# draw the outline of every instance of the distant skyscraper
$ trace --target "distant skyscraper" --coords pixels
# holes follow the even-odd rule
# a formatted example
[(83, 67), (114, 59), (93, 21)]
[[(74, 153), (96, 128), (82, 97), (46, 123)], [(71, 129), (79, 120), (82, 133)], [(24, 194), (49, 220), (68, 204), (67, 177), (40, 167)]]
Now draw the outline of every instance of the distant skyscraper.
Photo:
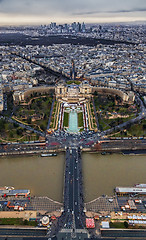
[(77, 32), (81, 32), (81, 30), (82, 28), (80, 23), (78, 21), (77, 28)]
[(85, 24), (83, 21), (82, 28), (82, 32), (85, 32), (86, 29)]
[(73, 22), (71, 26), (72, 26), (73, 30), (77, 31), (76, 30), (77, 26), (76, 22)]
[(56, 23), (55, 22), (51, 22), (50, 27), (52, 29), (56, 28)]
[(68, 24), (64, 24), (64, 29), (67, 30), (68, 30)]

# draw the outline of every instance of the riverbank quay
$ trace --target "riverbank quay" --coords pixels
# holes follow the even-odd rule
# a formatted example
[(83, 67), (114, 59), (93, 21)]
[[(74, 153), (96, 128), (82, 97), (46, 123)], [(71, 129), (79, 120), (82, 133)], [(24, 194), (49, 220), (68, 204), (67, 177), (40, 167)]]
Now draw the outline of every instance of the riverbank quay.
[[(29, 197), (18, 197), (17, 195), (15, 196), (8, 197), (2, 196), (0, 198), (0, 218), (9, 218), (18, 217), (23, 218), (28, 220), (31, 218), (36, 218), (38, 215), (38, 213), (43, 214), (47, 212), (48, 213), (56, 212), (57, 215), (60, 214), (63, 207), (63, 204), (59, 202), (53, 200), (46, 196), (40, 197), (35, 196)], [(12, 214), (14, 216), (8, 216)]]
[[(33, 196), (28, 198), (24, 197), (20, 197), (20, 198), (16, 196), (10, 197), (6, 197), (2, 196), (0, 200), (0, 236), (10, 236), (8, 235), (16, 236), (32, 236), (30, 237), (39, 236), (46, 236), (47, 232), (47, 228), (48, 224), (49, 224), (53, 226), (55, 220), (59, 218), (62, 214), (62, 212), (63, 204), (62, 204), (47, 197), (37, 197)], [(47, 225), (43, 224), (42, 220), (44, 216), (48, 218), (50, 220), (49, 221)], [(22, 211), (21, 209), (20, 211), (20, 206), (24, 206)], [(16, 209), (14, 208), (19, 207)]]
[[(138, 215), (142, 214), (146, 216), (146, 197), (144, 196), (135, 196), (131, 197), (130, 194), (126, 196), (117, 196), (116, 194), (112, 196), (103, 195), (94, 200), (87, 203), (85, 203), (85, 206), (87, 214), (92, 213), (92, 217), (96, 216), (96, 215), (100, 216), (104, 220), (110, 220), (114, 218), (117, 219), (123, 219), (123, 216), (126, 216), (131, 215), (135, 217), (135, 215), (140, 214)], [(129, 200), (132, 200), (133, 204), (135, 204), (135, 209), (131, 209), (131, 207), (129, 204)]]
[[(132, 194), (122, 196), (118, 196), (115, 194), (114, 196), (110, 196), (104, 195), (88, 203), (85, 203), (85, 213), (87, 218), (94, 219), (95, 223), (95, 228), (94, 230), (96, 234), (99, 229), (100, 229), (101, 238), (102, 237), (127, 237), (127, 239), (131, 239), (131, 237), (138, 237), (144, 239), (145, 239), (146, 235), (146, 210), (145, 205), (146, 201), (146, 197), (142, 195), (134, 196), (130, 195)], [(135, 208), (131, 208), (134, 206), (135, 204)], [(132, 202), (133, 204), (130, 203)]]
[[(93, 141), (89, 141), (85, 138), (81, 139), (76, 136), (76, 138), (72, 140), (73, 142), (78, 140), (78, 144), (81, 148), (82, 153), (83, 152), (94, 152), (103, 154), (110, 153), (134, 154), (146, 154), (146, 140), (145, 138), (139, 139), (130, 139), (132, 138), (124, 139), (110, 139), (102, 138), (98, 139), (94, 136), (89, 138)], [(18, 143), (20, 142), (12, 143), (1, 143), (0, 146), (0, 156), (9, 156), (30, 155), (34, 155), (65, 152), (65, 150), (66, 146), (70, 146), (71, 142), (70, 138), (68, 139), (64, 139), (59, 142), (56, 141), (56, 140), (48, 142), (38, 143), (31, 142), (25, 143)]]
[(106, 155), (112, 154), (116, 154), (131, 155), (146, 155), (146, 149), (134, 149), (128, 150), (122, 149), (116, 148), (118, 149), (113, 148), (101, 150), (96, 150), (96, 151), (91, 148), (90, 149), (84, 148), (86, 149), (82, 149), (82, 151), (88, 153)]
[[(138, 149), (130, 149), (120, 148), (116, 148), (112, 147), (114, 148), (105, 148), (102, 150), (95, 150), (92, 148), (84, 148), (83, 147), (82, 152), (91, 153), (101, 154), (103, 155), (112, 154), (116, 153), (126, 155), (146, 155), (146, 149), (136, 148)], [(54, 149), (56, 150), (51, 149), (53, 150), (39, 151), (23, 151), (15, 152), (17, 151), (9, 152), (0, 152), (0, 157), (13, 156), (32, 156), (36, 155), (37, 156), (41, 156), (41, 154), (51, 154), (55, 153), (57, 154), (65, 152), (65, 150), (63, 149)], [(49, 157), (51, 157), (50, 155)]]
[[(93, 153), (105, 155), (117, 153), (125, 155), (146, 155), (146, 149), (133, 149), (115, 148), (111, 148), (100, 150), (96, 150), (96, 151), (91, 148), (84, 148), (83, 147), (82, 152), (90, 153), (94, 154)], [(35, 156), (33, 155), (39, 156), (37, 155), (41, 156), (41, 154), (51, 154), (55, 153), (57, 154), (65, 152), (65, 150), (63, 149), (55, 149), (57, 150), (43, 151), (29, 151), (23, 152), (25, 151), (19, 152), (14, 152), (16, 151), (10, 152), (0, 152), (0, 157), (12, 156), (16, 157), (21, 156)], [(51, 157), (50, 155), (49, 157)]]
[(37, 218), (37, 212), (35, 211), (18, 211), (20, 212), (16, 211), (0, 211), (0, 219), (3, 218), (1, 219), (6, 218), (20, 218), (25, 219), (29, 221), (30, 218)]
[(20, 156), (25, 155), (23, 156), (27, 155), (25, 156), (29, 155), (27, 156), (37, 155), (41, 156), (41, 154), (60, 153), (64, 152), (64, 149), (53, 149), (49, 150), (39, 150), (35, 151), (37, 150), (25, 151), (8, 151), (10, 152), (6, 151), (0, 152), (0, 157), (9, 156)]
[(97, 141), (95, 145), (94, 143), (91, 147), (91, 151), (96, 152), (103, 153), (101, 154), (111, 153), (115, 153), (136, 154), (146, 154), (146, 139), (102, 139), (101, 141)]

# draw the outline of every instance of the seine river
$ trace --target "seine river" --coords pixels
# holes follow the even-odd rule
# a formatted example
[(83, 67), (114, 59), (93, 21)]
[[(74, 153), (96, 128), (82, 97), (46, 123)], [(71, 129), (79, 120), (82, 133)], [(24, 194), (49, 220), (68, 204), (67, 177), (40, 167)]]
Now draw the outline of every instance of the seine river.
[[(44, 157), (34, 156), (30, 157), (26, 156), (16, 157), (0, 157), (0, 186), (13, 186), (16, 188), (23, 188), (30, 189), (32, 195), (41, 196), (47, 196), (62, 203), (63, 199), (64, 166), (65, 166), (64, 154), (60, 154), (56, 157)], [(145, 156), (125, 156), (118, 154), (108, 155), (104, 155), (88, 153), (82, 153), (83, 167), (84, 187), (85, 197), (85, 201), (87, 202), (94, 199), (103, 194), (109, 195), (113, 194), (113, 189), (117, 186), (132, 186), (136, 183), (146, 183), (146, 163)]]

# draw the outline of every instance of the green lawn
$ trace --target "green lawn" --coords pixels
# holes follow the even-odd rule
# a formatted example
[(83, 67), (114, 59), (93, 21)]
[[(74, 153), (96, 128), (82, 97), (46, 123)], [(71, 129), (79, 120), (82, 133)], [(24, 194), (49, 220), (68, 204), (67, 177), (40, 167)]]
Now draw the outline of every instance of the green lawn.
[(125, 226), (128, 226), (126, 222), (110, 222), (110, 227), (113, 228), (128, 228)]
[[(131, 119), (136, 117), (139, 111), (138, 106), (136, 106), (136, 104), (129, 105), (127, 104), (123, 104), (120, 98), (116, 96), (104, 96), (97, 93), (94, 97), (94, 101), (96, 109), (96, 110), (98, 113), (98, 117), (100, 129), (101, 131), (109, 129), (125, 122)], [(114, 114), (117, 114), (122, 115), (118, 117), (113, 119), (110, 119), (108, 118)], [(121, 116), (125, 116), (125, 119), (124, 117), (123, 117)], [(127, 116), (128, 114), (128, 117), (126, 117)]]
[(138, 123), (133, 125), (129, 127), (128, 128), (127, 130), (129, 134), (133, 135), (134, 136), (139, 136), (137, 137), (142, 136), (146, 136), (146, 120), (142, 120), (144, 121), (141, 121), (141, 123)]
[(14, 115), (18, 120), (23, 121), (23, 122), (28, 124), (34, 128), (38, 130), (46, 131), (44, 130), (46, 130), (50, 114), (52, 103), (53, 98), (49, 95), (47, 96), (41, 97), (34, 99), (33, 98), (30, 105), (18, 105), (15, 110)]
[(68, 86), (69, 85), (75, 83), (73, 84), (80, 85), (81, 82), (76, 80), (69, 80), (71, 81), (67, 81)]
[(20, 218), (0, 218), (0, 225), (17, 225), (15, 226), (24, 225), (33, 226), (37, 226), (37, 222), (35, 221), (30, 221), (24, 220)]
[(146, 120), (142, 120), (141, 122), (136, 124), (132, 124), (132, 125), (127, 127), (126, 130), (121, 131), (117, 133), (112, 133), (114, 134), (111, 136), (115, 137), (146, 137)]
[(14, 123), (10, 123), (3, 119), (0, 119), (0, 137), (2, 142), (3, 140), (10, 141), (22, 141), (20, 142), (27, 141), (34, 141), (39, 139), (39, 136), (34, 133), (31, 132), (26, 130), (26, 129), (21, 128), (18, 124)]
[(83, 118), (83, 114), (84, 113), (80, 112), (78, 114), (78, 127), (83, 127), (84, 125)]
[(64, 120), (63, 125), (64, 127), (68, 127), (69, 125), (69, 113), (65, 112), (64, 113)]
[(104, 96), (99, 94), (96, 96), (94, 96), (94, 101), (96, 109), (96, 111), (102, 110), (101, 111), (104, 117), (107, 111), (108, 112), (112, 114), (113, 112), (117, 112), (118, 114), (125, 115), (129, 115), (139, 112), (139, 107), (135, 104), (130, 105), (126, 103), (122, 103), (122, 101), (116, 96)]

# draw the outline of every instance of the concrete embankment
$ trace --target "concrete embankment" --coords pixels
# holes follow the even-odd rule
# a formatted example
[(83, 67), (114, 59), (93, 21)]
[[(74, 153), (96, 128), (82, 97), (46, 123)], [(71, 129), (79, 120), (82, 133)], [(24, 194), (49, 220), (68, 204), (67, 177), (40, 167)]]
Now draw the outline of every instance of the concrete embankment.
[(130, 154), (141, 155), (146, 154), (146, 149), (138, 148), (137, 149), (135, 148), (127, 149), (129, 148), (124, 149), (126, 148), (108, 148), (100, 150), (98, 150), (91, 148), (85, 148), (81, 150), (84, 152), (97, 153), (105, 155), (104, 154), (120, 153), (123, 154), (127, 155), (125, 154)]
[(41, 155), (42, 153), (45, 154), (43, 153), (47, 154), (52, 153), (57, 153), (64, 152), (64, 149), (54, 149), (50, 150), (42, 150), (44, 151), (40, 150), (36, 151), (37, 150), (33, 151), (21, 151), (17, 152), (19, 151), (5, 152), (0, 152), (0, 156), (12, 156), (27, 155)]
[[(82, 151), (83, 152), (97, 153), (101, 154), (116, 153), (126, 154), (130, 154), (141, 155), (146, 154), (146, 149), (144, 148), (139, 147), (137, 148), (116, 147), (112, 147), (114, 148), (105, 148), (98, 150), (99, 149), (89, 148), (83, 148)], [(42, 150), (28, 151), (20, 151), (4, 152), (0, 152), (0, 157), (5, 156), (14, 156), (27, 155), (31, 156), (32, 155), (41, 155), (42, 153), (45, 154), (54, 153), (58, 153), (65, 152), (65, 149), (63, 148), (59, 148), (61, 149)]]

